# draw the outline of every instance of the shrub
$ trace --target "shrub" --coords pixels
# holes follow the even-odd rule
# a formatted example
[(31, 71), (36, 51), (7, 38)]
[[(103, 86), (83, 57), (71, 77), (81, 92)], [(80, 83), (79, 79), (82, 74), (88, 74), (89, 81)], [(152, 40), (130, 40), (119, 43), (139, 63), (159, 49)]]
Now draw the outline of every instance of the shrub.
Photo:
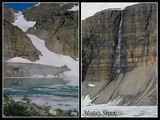
[(11, 97), (6, 94), (4, 94), (4, 100), (3, 105), (4, 109), (3, 109), (4, 111), (3, 112), (5, 116), (40, 116), (41, 114), (36, 111), (32, 109), (28, 109), (30, 108), (26, 106), (24, 106), (22, 102), (18, 102), (14, 101)]
[(30, 103), (31, 101), (26, 94), (25, 96), (24, 94), (24, 98), (22, 100), (26, 102), (26, 103)]

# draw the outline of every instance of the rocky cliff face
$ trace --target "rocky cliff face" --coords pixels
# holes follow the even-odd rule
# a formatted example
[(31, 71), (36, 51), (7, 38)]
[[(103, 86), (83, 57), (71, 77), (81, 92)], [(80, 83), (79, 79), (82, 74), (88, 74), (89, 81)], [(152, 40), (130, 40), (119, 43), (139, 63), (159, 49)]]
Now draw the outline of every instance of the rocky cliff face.
[(15, 14), (17, 11), (10, 8), (4, 5), (3, 9), (4, 15), (4, 20), (9, 21), (7, 22), (13, 23), (15, 20), (14, 12)]
[(156, 20), (157, 8), (156, 4), (140, 4), (127, 7), (122, 11), (116, 10), (108, 10), (102, 11), (89, 18), (83, 21), (82, 25), (82, 29), (83, 36), (82, 40), (83, 48), (82, 46), (83, 67), (82, 67), (84, 79), (82, 80), (97, 81), (107, 79), (112, 79), (116, 77), (112, 76), (114, 73), (114, 69), (113, 71), (115, 61), (115, 57), (117, 53), (116, 48), (118, 44), (118, 36), (119, 26), (122, 13), (123, 15), (122, 28), (121, 37), (122, 35), (121, 48), (121, 65), (122, 73), (127, 72), (138, 66), (141, 66), (150, 64), (154, 64), (156, 61), (156, 36), (157, 32), (156, 25)]
[(62, 13), (69, 9), (71, 9), (74, 5), (78, 5), (78, 3), (40, 3), (40, 4), (27, 9), (21, 12), (23, 13), (26, 20), (29, 21), (36, 21), (46, 14), (54, 12), (57, 13)]
[(42, 3), (38, 6), (36, 6), (31, 8), (24, 11), (24, 16), (27, 20), (31, 20), (36, 21), (36, 23), (34, 27), (29, 29), (27, 32), (28, 33), (33, 34), (42, 39), (45, 40), (45, 44), (48, 49), (56, 53), (63, 53), (61, 54), (72, 56), (73, 58), (77, 58), (78, 56), (78, 11), (67, 11), (70, 9), (75, 5), (72, 3), (64, 4), (56, 3), (48, 4)]
[(35, 61), (39, 59), (39, 55), (41, 55), (41, 52), (37, 50), (33, 44), (32, 43), (29, 37), (19, 28), (6, 21), (4, 21), (4, 38), (3, 36), (4, 40), (4, 60), (7, 60), (14, 57), (20, 57), (28, 59), (32, 61)]
[(125, 8), (123, 12), (124, 20), (123, 18), (122, 31), (122, 60), (123, 62), (121, 63), (123, 71), (127, 72), (138, 66), (143, 66), (151, 64), (154, 64), (156, 61), (157, 56), (156, 51), (157, 37), (156, 39), (157, 33), (157, 5), (155, 4), (138, 4), (140, 5), (135, 5), (128, 7)]
[[(117, 105), (156, 105), (156, 83), (157, 79), (156, 70), (156, 62), (157, 56), (156, 52), (157, 36), (157, 7), (156, 3), (152, 3), (148, 4), (143, 3), (127, 7), (123, 10), (106, 10), (99, 12), (93, 16), (86, 19), (82, 22), (82, 76), (82, 80), (84, 81), (82, 85), (82, 95), (89, 95), (91, 98), (96, 100), (92, 101), (96, 104), (107, 103), (114, 100), (119, 97), (123, 100)], [(120, 66), (121, 70), (120, 73), (115, 72), (117, 68), (116, 65), (116, 58), (119, 53), (120, 52)], [(120, 29), (121, 29), (121, 38), (120, 51), (116, 48), (118, 47), (118, 35)], [(88, 86), (89, 83), (95, 84), (95, 87)], [(119, 28), (121, 20), (122, 20), (121, 27)]]
[(106, 10), (96, 14), (92, 17), (88, 18), (82, 22), (82, 62), (83, 66), (82, 67), (82, 76), (83, 76), (82, 80), (96, 81), (107, 80), (111, 80), (113, 76), (112, 75), (112, 68), (114, 61), (114, 57), (117, 40), (118, 34), (118, 28), (120, 21), (120, 14), (121, 12), (116, 10), (110, 11), (111, 10)]

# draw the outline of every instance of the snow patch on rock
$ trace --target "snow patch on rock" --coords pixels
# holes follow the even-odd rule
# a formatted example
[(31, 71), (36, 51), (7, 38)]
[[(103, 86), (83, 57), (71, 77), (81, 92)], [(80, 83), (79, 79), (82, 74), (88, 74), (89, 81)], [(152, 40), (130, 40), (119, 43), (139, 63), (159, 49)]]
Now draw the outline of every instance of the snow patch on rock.
[(92, 100), (91, 100), (89, 95), (85, 95), (87, 96), (82, 96), (81, 101), (81, 106), (86, 106), (91, 105)]
[(92, 87), (96, 87), (95, 86), (94, 84), (88, 84), (88, 86)]
[(41, 5), (39, 4), (41, 3), (37, 3), (37, 4), (33, 6), (35, 7)]
[(26, 59), (19, 57), (16, 57), (12, 58), (4, 62), (14, 62), (27, 63), (33, 63), (33, 62), (27, 59)]
[(15, 26), (17, 26), (24, 32), (26, 32), (29, 28), (34, 26), (36, 22), (34, 21), (26, 21), (24, 17), (24, 16), (21, 11), (18, 11), (18, 13), (14, 13), (15, 17), (16, 18), (14, 23), (11, 23)]
[(67, 10), (70, 11), (75, 11), (79, 10), (79, 6), (74, 5), (71, 9)]

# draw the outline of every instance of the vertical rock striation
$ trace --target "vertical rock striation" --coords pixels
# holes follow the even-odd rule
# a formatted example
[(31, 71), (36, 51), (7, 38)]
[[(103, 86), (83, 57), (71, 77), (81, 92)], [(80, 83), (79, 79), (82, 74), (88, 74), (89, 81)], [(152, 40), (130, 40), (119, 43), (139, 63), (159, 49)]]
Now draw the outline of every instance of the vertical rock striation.
[(122, 60), (123, 62), (121, 63), (123, 71), (121, 71), (125, 73), (131, 70), (133, 70), (133, 68), (140, 66), (146, 66), (144, 65), (154, 64), (156, 61), (156, 49), (157, 37), (156, 39), (157, 31), (157, 9), (157, 5), (153, 3), (154, 4), (140, 4), (127, 7), (124, 10), (124, 18), (122, 28), (122, 52), (121, 50), (122, 56)]
[(88, 18), (82, 22), (82, 69), (82, 80), (94, 81), (109, 80), (113, 79), (116, 76), (113, 76), (112, 71), (113, 64), (115, 59), (115, 51), (117, 46), (118, 38), (117, 40), (118, 35), (119, 27), (121, 15), (121, 11), (115, 10), (106, 10), (96, 14), (92, 17)]

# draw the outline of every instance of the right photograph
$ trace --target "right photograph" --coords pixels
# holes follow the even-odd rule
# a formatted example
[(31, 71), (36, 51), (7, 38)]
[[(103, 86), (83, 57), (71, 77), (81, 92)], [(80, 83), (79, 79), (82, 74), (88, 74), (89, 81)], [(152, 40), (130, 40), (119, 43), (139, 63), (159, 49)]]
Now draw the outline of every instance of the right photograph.
[(81, 39), (81, 47), (82, 51), (81, 60), (82, 72), (81, 89), (81, 117), (158, 117), (158, 48), (158, 5), (156, 2), (146, 3), (134, 3), (130, 2), (126, 3), (105, 3), (81, 3), (81, 26), (82, 30)]

